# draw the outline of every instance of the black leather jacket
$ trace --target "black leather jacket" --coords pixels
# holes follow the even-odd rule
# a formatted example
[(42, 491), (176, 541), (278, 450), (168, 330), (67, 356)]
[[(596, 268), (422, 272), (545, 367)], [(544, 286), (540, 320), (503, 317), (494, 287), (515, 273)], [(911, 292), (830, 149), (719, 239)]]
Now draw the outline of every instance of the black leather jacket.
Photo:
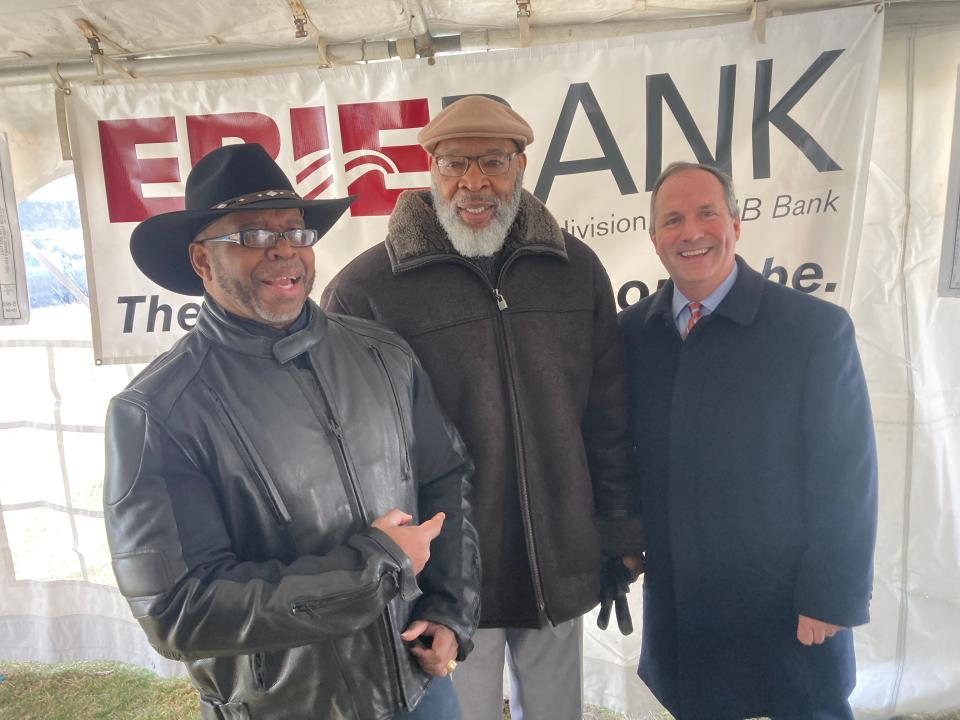
[[(479, 561), (477, 540), (465, 498), (473, 466), (455, 429), (440, 412), (427, 377), (403, 339), (371, 322), (324, 314), (310, 301), (308, 326), (277, 341), (248, 332), (213, 303), (204, 304), (195, 329), (154, 362), (112, 401), (108, 412), (105, 520), (118, 585), (152, 644), (165, 656), (183, 660), (201, 696), (201, 713), (204, 719), (317, 718), (381, 719), (417, 704), (428, 679), (398, 636), (411, 619), (429, 619), (453, 629), (465, 656), (479, 613)], [(447, 516), (425, 571), (415, 578), (407, 555), (370, 522), (395, 506), (425, 520), (441, 509)]]

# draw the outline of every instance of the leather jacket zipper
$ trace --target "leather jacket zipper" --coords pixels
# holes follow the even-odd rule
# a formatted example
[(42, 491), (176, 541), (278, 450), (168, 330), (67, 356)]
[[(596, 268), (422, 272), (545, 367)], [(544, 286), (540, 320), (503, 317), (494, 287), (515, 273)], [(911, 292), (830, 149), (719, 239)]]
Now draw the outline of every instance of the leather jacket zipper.
[[(291, 367), (290, 372), (319, 420), (323, 423), (332, 437), (338, 451), (334, 453), (341, 476), (355, 506), (357, 515), (363, 527), (367, 527), (372, 520), (368, 515), (358, 488), (355, 474), (352, 470), (344, 438), (342, 429), (334, 414), (333, 408), (311, 355), (308, 353), (310, 369), (314, 381), (313, 388), (309, 387), (297, 368)], [(397, 641), (399, 634), (392, 621), (388, 612), (385, 619), (386, 629), (386, 642), (393, 650), (396, 658), (398, 652)], [(395, 668), (398, 694), (406, 699), (407, 693), (404, 685), (399, 663), (395, 663)], [(307, 600), (293, 604), (292, 612), (311, 612), (311, 604)], [(314, 405), (314, 396), (321, 398), (323, 407), (319, 408)]]
[(267, 688), (267, 684), (264, 665), (265, 667), (264, 653), (258, 652), (252, 656), (252, 669), (256, 688), (260, 691), (265, 691)]
[(338, 451), (336, 455), (339, 467), (346, 479), (356, 507), (358, 516), (362, 524), (366, 525), (369, 521), (366, 510), (349, 463), (342, 428), (339, 423), (331, 414), (326, 417), (326, 426), (329, 433), (333, 437)]
[(400, 451), (402, 464), (401, 469), (401, 481), (407, 482), (411, 479), (412, 473), (407, 432), (403, 417), (399, 396), (395, 384), (380, 350), (374, 346), (370, 346), (371, 352), (379, 362), (386, 377), (394, 402), (399, 429)]
[[(380, 590), (380, 581), (379, 583), (357, 590), (340, 593), (320, 599), (307, 599), (294, 601), (290, 609), (293, 614), (316, 614), (328, 608), (365, 601), (368, 597), (375, 596)], [(404, 701), (408, 701), (408, 696), (400, 668), (402, 660), (398, 653), (402, 650), (397, 646), (395, 639), (396, 633), (391, 604), (385, 607), (386, 613), (380, 617), (381, 627), (386, 645), (391, 648), (394, 658), (395, 679), (398, 691)]]
[[(357, 529), (364, 527), (370, 522), (351, 467), (341, 427), (334, 414), (332, 405), (320, 380), (320, 376), (311, 362), (309, 372), (312, 382), (307, 380), (301, 370), (295, 367), (290, 367), (289, 372), (324, 429), (327, 440), (330, 444), (340, 479), (344, 487), (344, 491), (351, 505), (351, 510), (358, 521)], [(315, 401), (319, 396), (320, 404)]]
[(310, 599), (306, 598), (293, 601), (291, 608), (292, 614), (315, 614), (332, 607), (359, 602), (376, 595), (380, 590), (381, 578), (376, 583), (357, 589), (332, 594), (322, 598)]
[(408, 705), (410, 700), (401, 668), (403, 663), (410, 657), (406, 645), (395, 643), (396, 632), (395, 628), (399, 626), (395, 617), (394, 609), (392, 604), (388, 604), (386, 610), (381, 629), (385, 636), (386, 644), (393, 652), (397, 686), (400, 691), (400, 697)]
[(216, 391), (208, 385), (206, 389), (226, 421), (226, 426), (233, 431), (236, 446), (243, 458), (244, 462), (252, 476), (257, 480), (262, 493), (276, 518), (286, 525), (292, 522), (292, 518), (269, 473), (257, 454), (251, 441), (240, 423), (229, 409), (227, 405)]

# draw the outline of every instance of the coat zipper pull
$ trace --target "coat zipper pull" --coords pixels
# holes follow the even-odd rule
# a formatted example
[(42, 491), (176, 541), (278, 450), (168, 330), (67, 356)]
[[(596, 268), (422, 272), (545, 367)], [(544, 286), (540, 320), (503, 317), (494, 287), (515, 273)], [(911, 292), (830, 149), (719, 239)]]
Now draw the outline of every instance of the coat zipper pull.
[(334, 418), (328, 418), (328, 426), (330, 430), (338, 440), (342, 440), (343, 436), (341, 427)]
[(508, 308), (508, 304), (503, 296), (497, 287), (493, 292), (499, 309), (502, 311)]

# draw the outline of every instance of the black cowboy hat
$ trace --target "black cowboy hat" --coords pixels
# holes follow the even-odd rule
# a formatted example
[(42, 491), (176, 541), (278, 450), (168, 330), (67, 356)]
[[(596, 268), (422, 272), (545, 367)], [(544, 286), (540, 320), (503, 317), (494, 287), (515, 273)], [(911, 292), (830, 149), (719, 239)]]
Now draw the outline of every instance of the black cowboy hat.
[(202, 228), (221, 217), (239, 210), (302, 208), (306, 227), (316, 229), (321, 237), (329, 230), (353, 201), (353, 197), (333, 200), (304, 200), (295, 191), (287, 176), (261, 145), (252, 143), (228, 145), (215, 149), (198, 161), (188, 176), (185, 189), (185, 210), (156, 215), (140, 223), (132, 232), (130, 243), (131, 254), (138, 268), (150, 279), (168, 290), (185, 295), (203, 295), (203, 282), (191, 266), (187, 248)]

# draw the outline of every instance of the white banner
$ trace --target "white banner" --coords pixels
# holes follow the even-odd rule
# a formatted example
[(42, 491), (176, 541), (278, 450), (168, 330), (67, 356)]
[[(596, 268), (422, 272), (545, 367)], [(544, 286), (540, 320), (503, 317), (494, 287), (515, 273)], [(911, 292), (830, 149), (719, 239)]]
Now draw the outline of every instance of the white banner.
[(0, 325), (28, 324), (30, 312), (23, 252), (9, 150), (6, 135), (0, 132)]
[(630, 37), (611, 41), (437, 58), (435, 66), (419, 60), (231, 80), (77, 87), (70, 97), (71, 134), (81, 194), (97, 361), (110, 362), (150, 360), (194, 323), (199, 300), (168, 293), (145, 279), (130, 260), (128, 245), (131, 228), (150, 214), (182, 208), (183, 181), (193, 163), (214, 147), (241, 140), (260, 142), (277, 158), (305, 197), (359, 196), (346, 217), (317, 246), (317, 292), (346, 261), (383, 238), (389, 213), (400, 190), (428, 185), (428, 158), (415, 142), (416, 132), (454, 96), (482, 92), (504, 98), (533, 125), (536, 141), (529, 147), (525, 186), (545, 202), (563, 227), (593, 246), (609, 270), (622, 307), (655, 288), (665, 274), (647, 237), (649, 189), (662, 167), (674, 160), (712, 161), (735, 177), (744, 223), (738, 251), (758, 270), (778, 281), (841, 303), (850, 301), (876, 100), (883, 20), (870, 6), (767, 19), (765, 44), (758, 43), (751, 23)]

